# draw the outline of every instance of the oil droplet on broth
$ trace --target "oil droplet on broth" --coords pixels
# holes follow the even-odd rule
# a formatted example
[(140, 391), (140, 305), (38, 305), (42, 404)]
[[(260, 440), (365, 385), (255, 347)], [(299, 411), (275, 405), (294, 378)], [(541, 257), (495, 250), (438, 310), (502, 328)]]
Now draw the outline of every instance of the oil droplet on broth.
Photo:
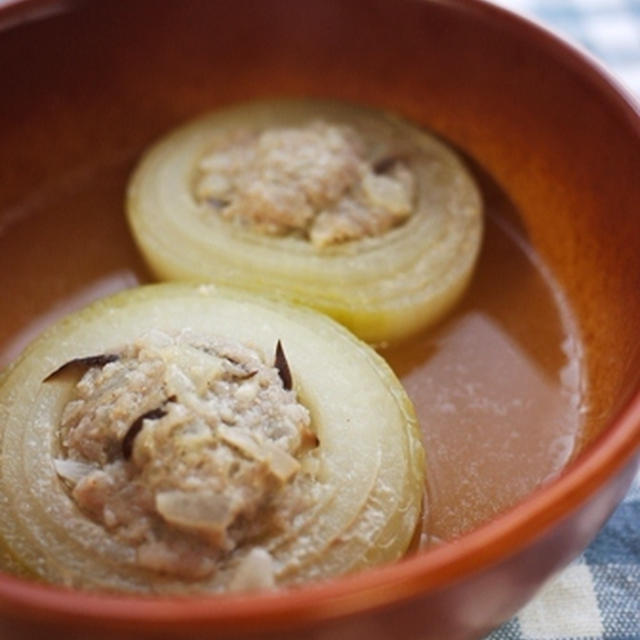
[[(487, 225), (483, 250), (471, 288), (454, 314), (434, 330), (425, 333), (407, 343), (382, 352), (403, 381), (416, 406), (424, 435), (428, 466), (428, 512), (424, 541), (446, 540), (472, 528), (510, 506), (558, 472), (570, 457), (580, 430), (580, 387), (582, 375), (578, 340), (556, 289), (523, 241), (523, 233), (517, 230), (517, 217), (505, 196), (479, 171), (487, 209)], [(0, 367), (10, 361), (29, 339), (54, 320), (96, 298), (150, 279), (132, 242), (125, 223), (122, 203), (133, 156), (56, 181), (53, 187), (29, 198), (19, 213), (1, 211), (0, 220), (8, 221), (0, 234), (0, 289), (6, 299), (11, 299), (0, 325)]]

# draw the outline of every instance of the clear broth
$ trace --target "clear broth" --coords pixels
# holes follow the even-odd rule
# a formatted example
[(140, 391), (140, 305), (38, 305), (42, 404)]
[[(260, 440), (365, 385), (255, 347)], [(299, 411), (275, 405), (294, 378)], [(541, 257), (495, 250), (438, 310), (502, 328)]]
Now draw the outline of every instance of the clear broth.
[[(428, 468), (424, 543), (455, 537), (493, 517), (557, 475), (580, 444), (583, 410), (583, 367), (579, 336), (560, 290), (527, 241), (526, 234), (508, 197), (480, 169), (474, 168), (485, 198), (486, 226), (483, 249), (474, 279), (460, 307), (437, 327), (399, 346), (382, 351), (405, 385), (414, 403), (423, 429)], [(87, 167), (43, 187), (0, 216), (0, 290), (10, 303), (4, 306), (0, 334), (0, 367), (13, 359), (31, 339), (54, 320), (98, 298), (151, 279), (129, 235), (123, 212), (124, 191), (135, 157), (128, 153), (105, 166)]]

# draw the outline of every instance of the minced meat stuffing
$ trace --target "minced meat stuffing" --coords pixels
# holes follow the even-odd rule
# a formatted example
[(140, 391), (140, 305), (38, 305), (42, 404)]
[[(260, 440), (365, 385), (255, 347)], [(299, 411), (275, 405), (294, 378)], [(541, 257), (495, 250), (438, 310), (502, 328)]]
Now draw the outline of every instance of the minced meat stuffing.
[(382, 234), (406, 220), (412, 212), (415, 193), (414, 175), (402, 158), (367, 158), (365, 143), (353, 127), (316, 121), (304, 126), (273, 128), (260, 132), (240, 130), (231, 133), (200, 161), (195, 186), (195, 197), (222, 218), (267, 235), (294, 235), (308, 240), (318, 248)]
[[(218, 562), (243, 545), (259, 545), (261, 538), (281, 529), (306, 506), (305, 472), (301, 470), (300, 457), (318, 444), (310, 428), (309, 411), (297, 400), (295, 391), (284, 388), (279, 372), (256, 349), (217, 338), (202, 339), (185, 332), (175, 336), (154, 330), (118, 351), (112, 362), (91, 368), (78, 381), (61, 417), (61, 457), (54, 462), (78, 507), (106, 528), (118, 540), (134, 547), (139, 566), (182, 578), (201, 579), (216, 573)], [(262, 553), (248, 552), (253, 562)]]

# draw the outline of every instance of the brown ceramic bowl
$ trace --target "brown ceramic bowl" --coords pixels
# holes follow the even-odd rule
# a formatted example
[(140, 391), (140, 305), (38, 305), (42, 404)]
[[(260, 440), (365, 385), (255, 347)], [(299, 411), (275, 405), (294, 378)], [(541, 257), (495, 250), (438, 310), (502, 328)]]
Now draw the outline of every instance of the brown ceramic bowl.
[[(595, 63), (536, 26), (479, 0), (309, 0), (297, 3), (286, 0), (132, 0), (128, 2), (11, 2), (0, 9), (0, 167), (0, 288), (3, 302), (0, 336), (3, 362), (54, 316), (97, 296), (148, 278), (123, 222), (122, 203), (127, 176), (143, 148), (159, 135), (191, 116), (223, 104), (261, 96), (323, 96), (370, 104), (395, 111), (435, 131), (463, 152), (482, 186), (487, 208), (487, 235), (476, 278), (461, 308), (438, 328), (386, 354), (413, 394), (423, 419), (431, 472), (434, 533), (456, 541), (426, 548), (395, 564), (305, 588), (241, 596), (178, 598), (133, 597), (79, 592), (0, 575), (0, 635), (6, 640), (40, 637), (112, 639), (175, 638), (476, 639), (511, 616), (547, 578), (587, 546), (624, 494), (635, 471), (640, 441), (640, 128), (638, 108)], [(513, 376), (508, 353), (534, 365), (516, 393), (526, 408), (478, 427), (482, 410), (452, 428), (443, 411), (432, 413), (431, 378), (412, 374), (437, 361), (442, 347), (469, 318), (493, 329), (471, 341), (484, 345), (497, 335), (497, 348), (474, 355), (493, 386)], [(540, 380), (549, 382), (563, 408), (551, 418)], [(567, 350), (571, 351), (581, 377), (567, 383)]]

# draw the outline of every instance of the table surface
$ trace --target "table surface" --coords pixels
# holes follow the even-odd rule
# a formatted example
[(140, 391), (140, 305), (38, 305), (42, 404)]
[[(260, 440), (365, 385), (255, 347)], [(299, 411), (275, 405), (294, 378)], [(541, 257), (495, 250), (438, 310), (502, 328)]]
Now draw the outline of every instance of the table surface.
[[(546, 585), (535, 599), (510, 621), (491, 634), (486, 640), (640, 640), (640, 473), (625, 499), (596, 539), (578, 559)], [(640, 99), (640, 0), (492, 0), (497, 4), (527, 16), (588, 52), (602, 63), (630, 93)]]

